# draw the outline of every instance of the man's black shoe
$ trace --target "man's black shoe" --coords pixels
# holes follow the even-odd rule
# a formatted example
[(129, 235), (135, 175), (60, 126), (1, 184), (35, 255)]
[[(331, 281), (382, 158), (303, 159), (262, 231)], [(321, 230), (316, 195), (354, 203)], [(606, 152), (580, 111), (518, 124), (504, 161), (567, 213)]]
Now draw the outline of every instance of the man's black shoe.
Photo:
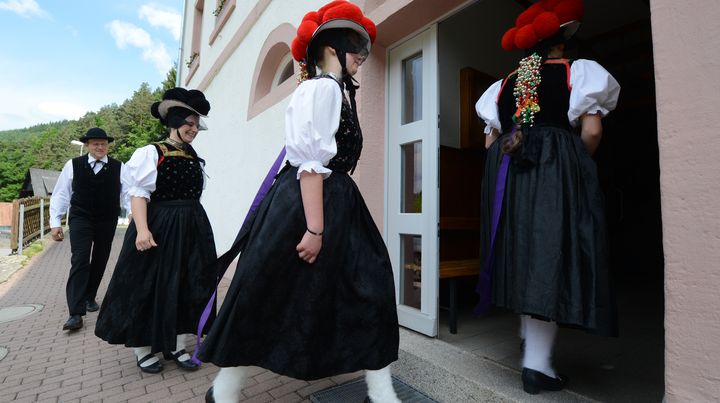
[(63, 326), (63, 330), (71, 330), (69, 331), (81, 329), (83, 325), (83, 320), (81, 315), (71, 315), (68, 320), (67, 320)]
[(86, 310), (89, 312), (94, 312), (98, 311), (100, 307), (99, 306), (95, 300), (88, 300), (86, 304)]

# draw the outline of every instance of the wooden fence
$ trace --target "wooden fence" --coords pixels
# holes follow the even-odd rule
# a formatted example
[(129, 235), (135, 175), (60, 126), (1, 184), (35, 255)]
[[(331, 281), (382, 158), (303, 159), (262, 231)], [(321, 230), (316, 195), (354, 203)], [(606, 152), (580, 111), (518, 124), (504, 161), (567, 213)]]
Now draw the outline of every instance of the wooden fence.
[(17, 199), (13, 201), (10, 247), (13, 252), (21, 251), (23, 247), (40, 238), (50, 231), (49, 218), (49, 197), (29, 197), (27, 198)]

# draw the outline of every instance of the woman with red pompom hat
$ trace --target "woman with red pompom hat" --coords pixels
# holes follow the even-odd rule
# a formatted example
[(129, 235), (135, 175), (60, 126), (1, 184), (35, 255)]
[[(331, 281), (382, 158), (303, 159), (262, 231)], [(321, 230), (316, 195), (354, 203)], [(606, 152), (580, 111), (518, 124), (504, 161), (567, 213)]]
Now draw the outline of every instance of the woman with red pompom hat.
[(222, 367), (205, 397), (208, 402), (234, 402), (239, 400), (246, 366), (258, 366), (282, 375), (304, 380), (312, 380), (365, 369), (369, 401), (387, 403), (399, 402), (393, 389), (389, 366), (398, 356), (399, 335), (392, 268), (386, 247), (358, 189), (351, 177), (362, 150), (362, 137), (355, 105), (356, 86), (353, 77), (368, 56), (375, 34), (375, 26), (358, 7), (347, 1), (333, 1), (320, 9), (306, 14), (298, 29), (292, 48), (293, 57), (302, 64), (305, 79), (294, 92), (285, 115), (287, 162), (254, 214), (241, 229), (231, 250), (241, 253), (233, 280), (216, 320), (200, 348), (199, 359)]
[(491, 86), (476, 103), (476, 112), (486, 123), (487, 158), (482, 191), (484, 228), (482, 246), (483, 265), (477, 289), (481, 299), (475, 311), (483, 314), (492, 303), (521, 315), (521, 336), (524, 341), (522, 381), (524, 390), (532, 395), (544, 390), (561, 390), (567, 384), (567, 377), (556, 373), (551, 361), (553, 345), (558, 325), (585, 329), (594, 334), (616, 335), (616, 321), (608, 270), (604, 206), (595, 163), (592, 158), (602, 135), (602, 118), (615, 108), (620, 88), (615, 79), (596, 62), (582, 59), (572, 61), (563, 58), (566, 43), (576, 31), (583, 13), (582, 0), (540, 0), (517, 17), (516, 24), (502, 37), (502, 47), (507, 50), (524, 49), (528, 56), (521, 60), (517, 70)]

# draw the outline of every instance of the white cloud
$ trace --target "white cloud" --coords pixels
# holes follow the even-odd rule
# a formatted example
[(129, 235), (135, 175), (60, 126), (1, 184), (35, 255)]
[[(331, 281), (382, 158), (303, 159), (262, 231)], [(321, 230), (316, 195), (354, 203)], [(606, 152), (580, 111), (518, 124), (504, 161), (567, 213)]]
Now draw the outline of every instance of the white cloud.
[(37, 107), (39, 111), (45, 114), (59, 118), (58, 120), (65, 119), (78, 119), (84, 115), (87, 111), (86, 107), (77, 104), (61, 101), (45, 101), (39, 103)]
[(142, 6), (139, 10), (139, 16), (141, 19), (145, 19), (154, 27), (159, 27), (167, 29), (173, 36), (177, 40), (179, 40), (181, 33), (181, 23), (182, 17), (178, 12), (171, 8), (164, 7), (156, 4), (151, 3)]
[(0, 10), (6, 10), (14, 12), (19, 15), (23, 17), (29, 18), (34, 16), (41, 17), (49, 17), (49, 15), (46, 11), (42, 10), (38, 4), (35, 0), (9, 0), (5, 1), (0, 1)]
[(165, 74), (173, 65), (171, 56), (163, 43), (155, 40), (145, 30), (127, 22), (117, 20), (113, 20), (107, 26), (116, 42), (116, 45), (121, 49), (125, 49), (128, 45), (142, 49), (144, 60), (152, 62), (161, 74)]
[[(89, 106), (75, 103), (78, 96), (74, 94), (69, 95), (69, 91), (45, 88), (34, 88), (23, 86), (15, 86), (13, 93), (17, 95), (11, 101), (0, 100), (0, 130), (5, 130), (29, 127), (38, 124), (66, 120), (75, 120), (85, 115), (91, 108), (98, 109), (102, 104), (102, 100), (92, 100), (96, 105)], [(96, 94), (92, 94), (89, 98), (94, 98)]]

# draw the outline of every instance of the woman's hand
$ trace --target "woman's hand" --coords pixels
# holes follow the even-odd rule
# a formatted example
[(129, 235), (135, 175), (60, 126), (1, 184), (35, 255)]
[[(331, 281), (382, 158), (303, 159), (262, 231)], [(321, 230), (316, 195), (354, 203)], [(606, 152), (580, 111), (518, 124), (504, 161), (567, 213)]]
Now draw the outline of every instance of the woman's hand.
[(145, 229), (138, 229), (138, 231), (135, 244), (138, 251), (145, 251), (157, 246), (156, 242), (155, 242), (152, 234), (149, 230)]
[(485, 149), (489, 149), (493, 142), (497, 139), (499, 135), (499, 131), (497, 129), (493, 128), (490, 133), (486, 134), (485, 139)]
[(305, 261), (310, 264), (314, 263), (320, 251), (322, 244), (322, 235), (315, 235), (310, 232), (306, 230), (300, 242), (296, 247), (298, 254), (299, 258)]

